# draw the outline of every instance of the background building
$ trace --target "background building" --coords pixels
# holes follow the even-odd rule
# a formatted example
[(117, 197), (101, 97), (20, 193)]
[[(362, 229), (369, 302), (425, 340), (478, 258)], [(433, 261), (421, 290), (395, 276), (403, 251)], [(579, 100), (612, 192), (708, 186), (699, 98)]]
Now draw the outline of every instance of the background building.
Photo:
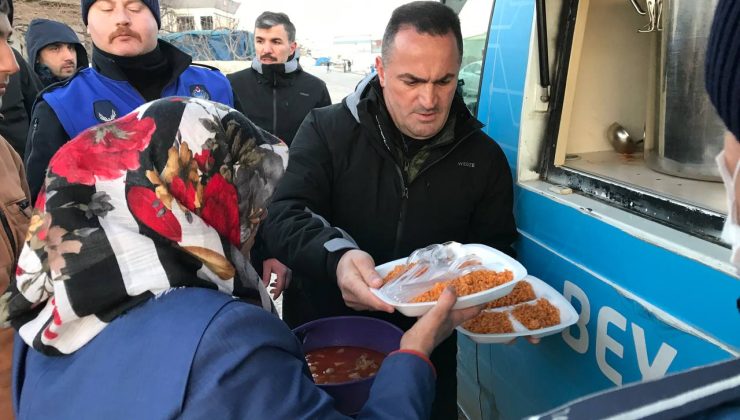
[(162, 31), (179, 32), (198, 30), (235, 29), (238, 23), (236, 13), (241, 3), (233, 0), (164, 0), (159, 3), (161, 8)]

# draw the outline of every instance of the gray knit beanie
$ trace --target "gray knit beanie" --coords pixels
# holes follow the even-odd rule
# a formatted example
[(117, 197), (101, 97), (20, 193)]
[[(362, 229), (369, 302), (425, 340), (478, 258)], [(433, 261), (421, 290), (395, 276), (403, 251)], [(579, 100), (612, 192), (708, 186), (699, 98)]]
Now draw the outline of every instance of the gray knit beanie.
[[(145, 5), (149, 8), (155, 19), (157, 23), (158, 28), (162, 27), (161, 26), (159, 0), (139, 0)], [(89, 9), (96, 0), (81, 0), (81, 11), (83, 23), (87, 26), (88, 24), (88, 15)]]

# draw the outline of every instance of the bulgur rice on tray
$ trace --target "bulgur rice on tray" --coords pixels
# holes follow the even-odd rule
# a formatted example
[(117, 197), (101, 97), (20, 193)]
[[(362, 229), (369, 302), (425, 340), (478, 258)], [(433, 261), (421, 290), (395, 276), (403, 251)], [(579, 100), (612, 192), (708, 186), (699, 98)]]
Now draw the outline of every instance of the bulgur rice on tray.
[(477, 270), (451, 280), (442, 282), (435, 283), (433, 287), (425, 292), (413, 298), (411, 302), (416, 303), (437, 301), (446, 287), (451, 286), (455, 289), (456, 294), (458, 297), (472, 294), (497, 287), (514, 279), (513, 271), (507, 270), (499, 272), (491, 270)]
[(528, 331), (535, 331), (561, 323), (560, 310), (551, 303), (546, 298), (540, 298), (533, 304), (529, 304), (525, 303), (516, 305), (513, 309), (496, 311), (485, 310), (475, 317), (462, 325), (468, 331), (475, 334), (502, 334), (515, 332), (512, 322), (509, 316), (511, 313)]
[(533, 304), (524, 304), (516, 306), (511, 312), (514, 317), (529, 330), (536, 330), (559, 324), (560, 322), (560, 310), (546, 299), (540, 298)]
[(385, 276), (382, 280), (383, 284), (384, 285), (398, 278), (412, 268), (416, 264), (401, 264), (397, 265), (389, 272)]
[(536, 300), (536, 295), (531, 284), (525, 281), (520, 281), (513, 289), (510, 293), (498, 299), (491, 301), (483, 309), (490, 309), (515, 305), (521, 303)]
[(478, 316), (465, 322), (463, 325), (464, 328), (473, 333), (480, 334), (493, 334), (512, 333), (514, 330), (511, 320), (509, 319), (508, 312), (481, 312)]

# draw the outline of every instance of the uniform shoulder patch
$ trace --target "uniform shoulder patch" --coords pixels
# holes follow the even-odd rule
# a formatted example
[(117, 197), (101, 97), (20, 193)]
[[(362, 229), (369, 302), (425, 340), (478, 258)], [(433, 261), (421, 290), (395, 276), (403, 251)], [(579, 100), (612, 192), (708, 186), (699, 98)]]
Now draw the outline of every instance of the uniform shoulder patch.
[(118, 111), (111, 101), (107, 100), (99, 100), (93, 103), (93, 110), (95, 119), (101, 122), (109, 122), (118, 118), (120, 113)]
[(211, 98), (210, 94), (205, 86), (201, 84), (194, 84), (189, 87), (190, 96), (196, 98), (208, 100)]

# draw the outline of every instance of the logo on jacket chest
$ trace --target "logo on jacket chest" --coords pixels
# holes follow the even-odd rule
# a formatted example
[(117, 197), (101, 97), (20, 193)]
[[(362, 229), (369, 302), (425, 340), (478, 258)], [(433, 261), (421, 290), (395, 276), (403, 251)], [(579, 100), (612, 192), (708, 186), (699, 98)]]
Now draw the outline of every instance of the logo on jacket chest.
[(194, 84), (189, 87), (190, 97), (197, 98), (206, 100), (210, 100), (211, 97), (210, 94), (204, 85), (200, 84)]
[(119, 117), (119, 112), (110, 100), (100, 100), (93, 103), (93, 110), (95, 119), (101, 122), (109, 122)]
[(475, 162), (474, 162), (461, 161), (457, 162), (457, 165), (461, 167), (475, 168)]

